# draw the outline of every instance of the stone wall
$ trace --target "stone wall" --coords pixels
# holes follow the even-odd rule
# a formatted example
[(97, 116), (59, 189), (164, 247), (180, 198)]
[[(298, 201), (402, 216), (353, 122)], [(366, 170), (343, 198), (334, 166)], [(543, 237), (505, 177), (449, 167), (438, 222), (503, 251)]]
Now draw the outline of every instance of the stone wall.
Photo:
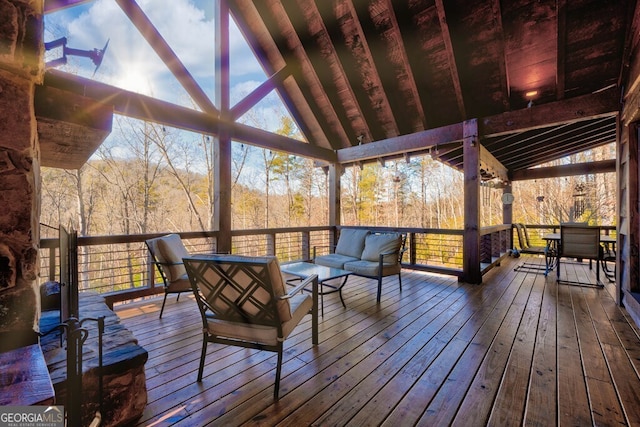
[(39, 159), (36, 123), (33, 104), (35, 84), (42, 81), (43, 40), (42, 1), (26, 0), (0, 0), (0, 118), (0, 245), (0, 349), (19, 346), (32, 341), (38, 326), (39, 302), (37, 287), (40, 199)]

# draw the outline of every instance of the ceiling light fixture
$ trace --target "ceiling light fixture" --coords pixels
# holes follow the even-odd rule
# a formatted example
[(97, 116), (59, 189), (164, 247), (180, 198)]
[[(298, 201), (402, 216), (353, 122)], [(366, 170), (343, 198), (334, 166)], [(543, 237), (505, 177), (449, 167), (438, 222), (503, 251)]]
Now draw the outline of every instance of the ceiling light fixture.
[(525, 92), (525, 98), (532, 98), (538, 95), (538, 90), (533, 90)]

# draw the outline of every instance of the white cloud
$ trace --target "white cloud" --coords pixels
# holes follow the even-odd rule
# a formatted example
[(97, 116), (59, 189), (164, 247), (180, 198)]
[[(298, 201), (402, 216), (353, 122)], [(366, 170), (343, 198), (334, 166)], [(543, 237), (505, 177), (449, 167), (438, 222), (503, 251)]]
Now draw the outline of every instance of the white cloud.
[[(98, 0), (82, 7), (68, 9), (58, 14), (47, 15), (46, 25), (66, 33), (69, 46), (81, 49), (101, 48), (109, 38), (109, 47), (102, 65), (98, 79), (132, 90), (169, 100), (175, 94), (177, 86), (169, 71), (116, 3), (109, 0)], [(210, 12), (196, 6), (196, 2), (210, 8), (209, 3), (190, 0), (140, 0), (139, 5), (189, 71), (207, 93), (212, 94), (214, 83), (214, 57), (215, 35), (213, 19)], [(262, 69), (248, 47), (235, 23), (231, 20), (230, 38), (231, 72), (234, 76), (262, 73)], [(94, 68), (88, 59), (70, 59), (70, 65), (83, 68), (90, 76)]]

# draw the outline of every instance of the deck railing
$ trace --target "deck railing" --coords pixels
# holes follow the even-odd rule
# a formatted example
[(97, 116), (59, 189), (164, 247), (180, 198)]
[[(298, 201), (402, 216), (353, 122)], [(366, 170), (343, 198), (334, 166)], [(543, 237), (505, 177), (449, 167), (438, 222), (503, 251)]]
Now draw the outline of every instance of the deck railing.
[[(165, 233), (133, 235), (78, 237), (78, 275), (80, 291), (93, 290), (103, 294), (109, 303), (138, 298), (163, 292), (162, 282), (150, 259), (144, 240), (164, 235)], [(246, 255), (275, 255), (283, 262), (311, 259), (314, 246), (319, 254), (328, 253), (337, 229), (329, 226), (251, 230), (232, 230), (232, 253)], [(462, 269), (462, 230), (453, 230), (375, 227), (370, 229), (377, 231), (396, 231), (408, 233), (407, 251), (403, 261), (403, 267), (460, 276)], [(59, 279), (59, 239), (41, 239), (41, 281)], [(189, 232), (179, 233), (187, 249), (192, 253), (216, 252), (217, 231), (205, 232)]]
[[(82, 237), (78, 237), (78, 275), (80, 291), (93, 290), (103, 294), (109, 304), (156, 294), (163, 292), (161, 280), (149, 257), (144, 241), (167, 233), (152, 234)], [(232, 253), (244, 255), (275, 255), (283, 262), (311, 259), (314, 246), (318, 255), (330, 252), (330, 246), (335, 243), (335, 236), (339, 227), (320, 226), (312, 227), (248, 230), (232, 230)], [(403, 259), (403, 268), (419, 270), (457, 276), (462, 276), (463, 260), (463, 230), (412, 228), (365, 227), (374, 231), (394, 231), (407, 233), (407, 250)], [(481, 229), (481, 258), (483, 272), (497, 263), (512, 246), (512, 233), (510, 225), (501, 225)], [(42, 281), (59, 279), (59, 239), (41, 239), (41, 273)], [(216, 252), (217, 231), (204, 232), (189, 232), (179, 233), (187, 249), (192, 253)], [(532, 226), (532, 230), (542, 229), (553, 230), (553, 226)]]

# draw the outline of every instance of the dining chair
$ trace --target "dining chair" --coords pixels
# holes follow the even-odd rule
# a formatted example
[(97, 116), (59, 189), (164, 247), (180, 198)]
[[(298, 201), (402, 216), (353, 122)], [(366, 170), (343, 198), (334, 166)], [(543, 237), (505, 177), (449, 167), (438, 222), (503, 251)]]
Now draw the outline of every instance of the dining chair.
[(176, 302), (182, 292), (191, 292), (191, 286), (183, 263), (182, 258), (189, 255), (189, 253), (182, 242), (181, 237), (176, 233), (167, 235), (147, 240), (145, 242), (151, 256), (153, 262), (156, 266), (164, 283), (164, 297), (159, 317), (162, 318), (162, 316), (168, 294), (177, 294)]
[[(278, 401), (283, 353), (283, 344), (306, 314), (311, 314), (312, 327), (311, 332), (313, 345), (318, 345), (318, 312), (317, 308), (318, 286), (318, 276), (313, 274), (288, 291), (277, 258), (272, 256), (260, 257), (215, 254), (217, 255), (197, 255), (185, 257), (183, 261), (199, 308), (203, 325), (203, 340), (197, 382), (202, 380), (208, 342), (277, 352), (277, 362), (275, 378), (274, 399)], [(306, 287), (311, 287), (312, 294), (300, 292)]]
[[(601, 253), (600, 244), (600, 227), (574, 224), (561, 224), (560, 229), (560, 241), (558, 246), (557, 267), (557, 283), (573, 284), (583, 286), (590, 286), (603, 287), (600, 278), (600, 270), (599, 265)], [(563, 258), (587, 259), (596, 261), (596, 284), (582, 282), (576, 281), (560, 280), (561, 260)]]

